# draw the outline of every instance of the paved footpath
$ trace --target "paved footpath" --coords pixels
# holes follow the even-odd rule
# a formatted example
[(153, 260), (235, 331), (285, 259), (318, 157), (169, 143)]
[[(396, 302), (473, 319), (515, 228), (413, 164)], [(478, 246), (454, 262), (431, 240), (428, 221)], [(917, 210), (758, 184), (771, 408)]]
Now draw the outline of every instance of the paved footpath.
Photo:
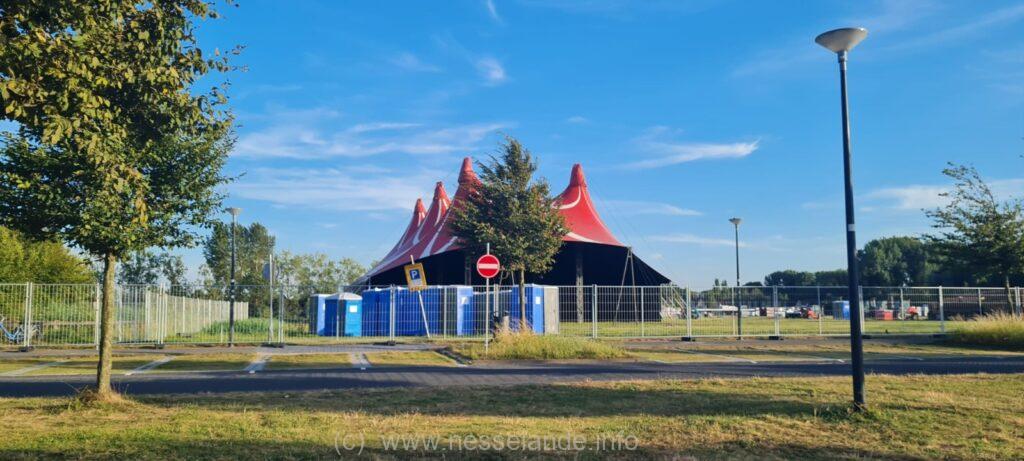
[[(811, 362), (789, 362), (656, 363), (644, 362), (627, 362), (479, 364), (467, 367), (377, 366), (362, 370), (349, 367), (337, 369), (264, 371), (251, 374), (243, 371), (119, 376), (114, 378), (115, 385), (120, 391), (130, 394), (183, 394), (270, 391), (301, 391), (408, 386), (520, 385), (601, 380), (697, 379), (710, 377), (741, 378), (764, 376), (829, 376), (850, 374), (850, 365), (833, 361)], [(867, 373), (901, 374), (1024, 373), (1024, 357), (973, 357), (875, 360), (865, 363)], [(69, 395), (92, 382), (93, 376), (53, 376), (0, 378), (0, 396), (16, 397)]]

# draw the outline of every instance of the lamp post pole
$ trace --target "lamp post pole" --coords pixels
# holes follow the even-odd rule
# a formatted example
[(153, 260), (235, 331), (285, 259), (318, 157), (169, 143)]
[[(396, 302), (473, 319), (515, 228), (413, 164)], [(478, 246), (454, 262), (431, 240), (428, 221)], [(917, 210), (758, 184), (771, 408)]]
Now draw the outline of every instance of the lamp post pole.
[(231, 248), (229, 302), (229, 324), (228, 347), (234, 347), (235, 317), (236, 283), (236, 231), (237, 217), (240, 213), (242, 209), (233, 207), (226, 210), (232, 215), (231, 232)]
[[(734, 290), (739, 290), (740, 285), (740, 264), (739, 253), (738, 228), (742, 220), (738, 217), (734, 217), (729, 220), (734, 226), (735, 245), (736, 279), (736, 284)], [(742, 310), (740, 305), (741, 303), (737, 301), (737, 328), (738, 338), (742, 341)]]
[(862, 323), (858, 274), (858, 265), (856, 257), (856, 240), (852, 175), (850, 129), (848, 107), (847, 84), (847, 62), (848, 52), (867, 36), (867, 30), (860, 28), (843, 28), (820, 34), (814, 41), (837, 54), (840, 73), (844, 176), (848, 278), (850, 309), (851, 366), (852, 370), (854, 406), (855, 411), (863, 411), (865, 407)]

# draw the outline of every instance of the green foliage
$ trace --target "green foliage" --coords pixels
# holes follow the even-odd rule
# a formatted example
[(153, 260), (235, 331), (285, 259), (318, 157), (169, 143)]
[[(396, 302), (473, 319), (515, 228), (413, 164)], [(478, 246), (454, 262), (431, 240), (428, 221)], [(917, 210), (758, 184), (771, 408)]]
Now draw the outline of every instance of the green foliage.
[(887, 237), (873, 240), (867, 243), (862, 250), (858, 251), (858, 256), (861, 284), (872, 286), (901, 286), (924, 285), (930, 282), (932, 274), (935, 269), (934, 264), (929, 261), (928, 246), (919, 239), (912, 237)]
[(179, 286), (185, 284), (185, 266), (181, 256), (164, 253), (155, 253), (147, 250), (134, 252), (126, 259), (122, 263), (118, 270), (118, 283), (127, 284), (155, 284), (163, 281), (172, 286)]
[(88, 261), (72, 253), (64, 246), (58, 242), (50, 241), (32, 241), (17, 232), (0, 226), (0, 283), (20, 283), (24, 282), (43, 283), (90, 283), (95, 282), (89, 268)]
[(810, 286), (815, 285), (815, 278), (813, 272), (790, 270), (774, 271), (765, 278), (765, 286)]
[(953, 191), (942, 194), (951, 200), (945, 207), (925, 212), (933, 221), (933, 227), (939, 231), (926, 237), (939, 254), (971, 276), (971, 283), (1005, 284), (1009, 285), (1013, 279), (1019, 283), (1024, 277), (1024, 208), (1020, 200), (999, 201), (974, 167), (951, 165), (942, 172), (955, 181)]
[(500, 258), (505, 269), (515, 272), (522, 271), (541, 274), (549, 271), (567, 230), (563, 217), (553, 207), (553, 198), (549, 197), (549, 185), (544, 179), (532, 179), (537, 167), (534, 157), (515, 138), (507, 137), (499, 158), (492, 157), (489, 164), (479, 164), (481, 184), (471, 190), (466, 201), (459, 207), (453, 209), (452, 232), (471, 254), (482, 254), (487, 244), (491, 244), (491, 252)]
[[(263, 265), (269, 261), (270, 255), (274, 252), (275, 238), (270, 235), (266, 227), (256, 221), (248, 226), (236, 225), (235, 234), (236, 258), (236, 282), (240, 285), (265, 285), (263, 278)], [(228, 285), (230, 281), (231, 255), (231, 222), (214, 222), (211, 234), (203, 243), (203, 254), (212, 279), (210, 283), (220, 285)]]
[(319, 292), (329, 292), (352, 283), (367, 270), (365, 266), (350, 258), (343, 258), (339, 260), (332, 260), (326, 255), (322, 253), (304, 254), (294, 254), (284, 250), (275, 257), (277, 276), (277, 283), (287, 285), (309, 287)]

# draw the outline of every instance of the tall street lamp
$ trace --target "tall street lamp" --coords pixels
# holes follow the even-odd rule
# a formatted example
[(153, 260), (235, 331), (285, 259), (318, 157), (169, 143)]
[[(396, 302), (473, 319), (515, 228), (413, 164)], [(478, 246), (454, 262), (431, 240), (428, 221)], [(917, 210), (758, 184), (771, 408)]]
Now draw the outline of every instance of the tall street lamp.
[[(736, 271), (736, 284), (734, 291), (739, 289), (740, 285), (739, 245), (738, 242), (738, 228), (742, 220), (736, 216), (728, 220), (734, 225), (735, 234), (735, 249)], [(737, 308), (737, 326), (738, 338), (742, 340), (742, 311), (739, 303), (735, 303)]]
[(234, 344), (235, 320), (236, 281), (236, 233), (237, 217), (242, 212), (241, 208), (232, 207), (226, 210), (232, 215), (231, 234), (231, 254), (230, 277), (229, 320), (229, 327), (228, 346), (232, 348)]
[(840, 71), (840, 79), (845, 192), (846, 227), (849, 303), (852, 375), (853, 381), (854, 409), (860, 411), (865, 408), (862, 333), (862, 321), (859, 291), (858, 268), (856, 257), (856, 240), (852, 183), (852, 175), (846, 68), (848, 53), (867, 36), (867, 30), (863, 28), (842, 28), (826, 32), (816, 37), (815, 42), (837, 54)]

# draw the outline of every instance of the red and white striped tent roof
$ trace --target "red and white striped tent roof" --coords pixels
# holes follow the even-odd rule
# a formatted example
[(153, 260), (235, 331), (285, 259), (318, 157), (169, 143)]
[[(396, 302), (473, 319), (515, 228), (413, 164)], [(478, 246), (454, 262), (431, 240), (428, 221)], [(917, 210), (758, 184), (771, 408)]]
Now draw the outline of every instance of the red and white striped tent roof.
[[(472, 160), (468, 157), (463, 160), (454, 197), (450, 201), (441, 181), (436, 184), (430, 207), (425, 212), (422, 200), (418, 198), (409, 223), (401, 238), (382, 260), (363, 277), (371, 277), (410, 262), (411, 258), (418, 260), (461, 248), (456, 239), (451, 233), (447, 223), (452, 209), (458, 207), (479, 181), (472, 167)], [(568, 187), (555, 198), (554, 205), (564, 217), (568, 230), (562, 241), (588, 243), (625, 247), (612, 234), (602, 221), (595, 208), (587, 188), (587, 184), (580, 164), (574, 164)]]

